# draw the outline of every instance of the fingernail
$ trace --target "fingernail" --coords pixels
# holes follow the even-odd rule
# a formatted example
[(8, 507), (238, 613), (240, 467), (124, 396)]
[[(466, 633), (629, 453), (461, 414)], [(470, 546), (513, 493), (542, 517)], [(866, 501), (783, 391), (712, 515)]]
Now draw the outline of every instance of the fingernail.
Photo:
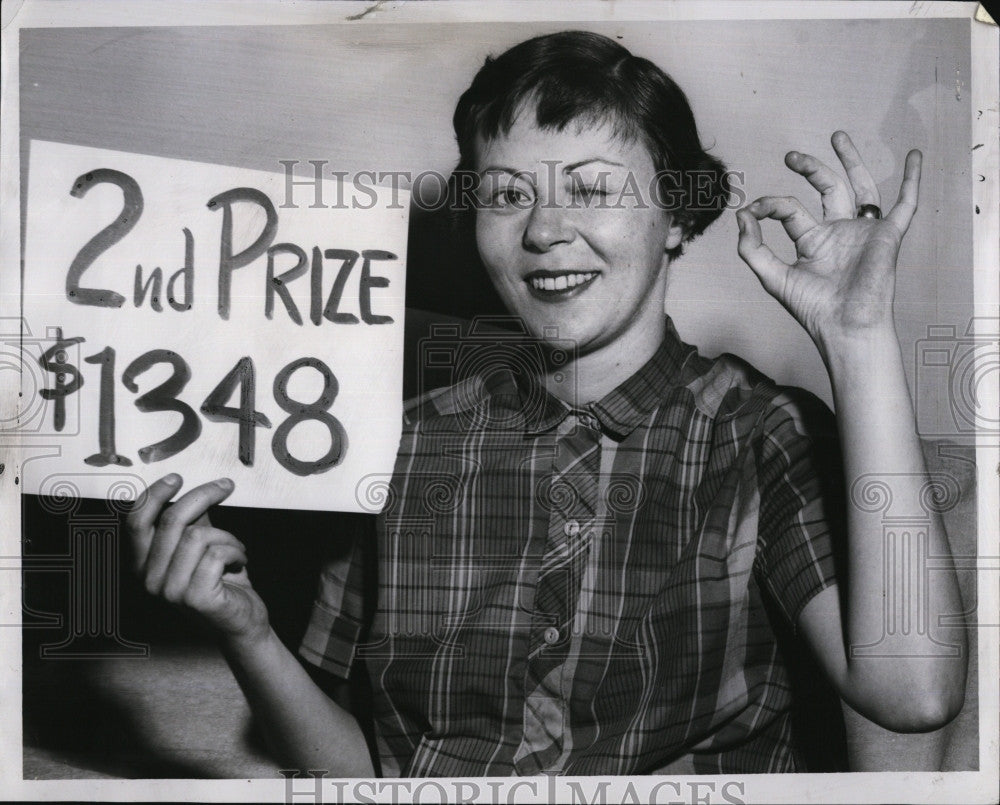
[(231, 479), (227, 478), (223, 478), (218, 480), (214, 483), (221, 489), (226, 490), (232, 490), (234, 487), (234, 483)]
[(181, 481), (181, 477), (175, 473), (171, 473), (164, 477), (163, 480), (165, 483), (171, 486), (177, 486)]

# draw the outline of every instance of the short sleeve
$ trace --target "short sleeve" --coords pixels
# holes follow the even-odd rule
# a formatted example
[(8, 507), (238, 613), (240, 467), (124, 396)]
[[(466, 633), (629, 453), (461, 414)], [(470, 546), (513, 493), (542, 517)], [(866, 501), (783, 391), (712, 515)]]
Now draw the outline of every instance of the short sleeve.
[(834, 416), (816, 397), (798, 389), (782, 389), (762, 422), (758, 472), (760, 499), (757, 569), (762, 582), (793, 627), (806, 604), (819, 592), (836, 583), (837, 553), (845, 543), (842, 463)]
[(366, 542), (374, 538), (370, 528), (358, 528), (348, 548), (324, 564), (320, 575), (318, 591), (307, 628), (299, 648), (299, 655), (307, 661), (344, 679), (349, 676), (357, 647), (366, 625), (366, 583)]

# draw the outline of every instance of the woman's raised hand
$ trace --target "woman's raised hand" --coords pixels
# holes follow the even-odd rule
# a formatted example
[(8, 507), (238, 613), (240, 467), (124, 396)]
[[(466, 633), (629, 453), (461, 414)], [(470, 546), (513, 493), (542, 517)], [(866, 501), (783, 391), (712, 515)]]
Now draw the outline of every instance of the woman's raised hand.
[[(918, 150), (908, 152), (898, 201), (882, 219), (855, 216), (860, 205), (880, 205), (879, 190), (849, 136), (841, 130), (832, 135), (832, 143), (846, 174), (846, 179), (813, 156), (792, 151), (785, 156), (786, 166), (805, 177), (822, 196), (823, 220), (818, 222), (795, 197), (764, 196), (736, 213), (740, 230), (738, 252), (764, 285), (806, 329), (821, 349), (840, 338), (851, 338), (867, 331), (892, 329), (892, 307), (896, 261), (901, 242), (916, 210), (922, 157)], [(797, 259), (790, 265), (777, 258), (763, 241), (759, 221), (766, 218), (778, 219), (794, 243)]]
[(245, 548), (233, 535), (212, 526), (207, 513), (210, 507), (223, 501), (233, 490), (233, 481), (222, 479), (192, 489), (167, 508), (167, 503), (184, 482), (178, 475), (168, 475), (152, 484), (126, 519), (126, 526), (133, 546), (137, 570), (148, 592), (197, 612), (212, 626), (230, 638), (251, 640), (267, 634), (269, 625), (266, 607), (252, 588), (245, 568), (246, 560)]

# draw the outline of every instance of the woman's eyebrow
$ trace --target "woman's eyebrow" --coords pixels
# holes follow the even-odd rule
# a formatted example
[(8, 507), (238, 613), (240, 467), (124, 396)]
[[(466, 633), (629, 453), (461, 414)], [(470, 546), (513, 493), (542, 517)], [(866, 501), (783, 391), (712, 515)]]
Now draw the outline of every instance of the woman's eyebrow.
[[(612, 166), (625, 167), (624, 164), (605, 157), (598, 156), (594, 156), (565, 165), (562, 170), (567, 173), (589, 164), (598, 162)], [(531, 171), (520, 170), (515, 168), (501, 165), (489, 165), (481, 170), (481, 174), (494, 173), (507, 173), (515, 176), (531, 174)]]
[(600, 162), (612, 166), (625, 167), (624, 164), (609, 159), (604, 157), (595, 156), (576, 162), (568, 164), (563, 168), (564, 172), (571, 172), (585, 165), (596, 162)]
[(491, 165), (482, 169), (480, 173), (484, 175), (490, 173), (507, 173), (514, 176), (527, 175), (530, 171), (519, 170), (511, 167), (496, 165)]

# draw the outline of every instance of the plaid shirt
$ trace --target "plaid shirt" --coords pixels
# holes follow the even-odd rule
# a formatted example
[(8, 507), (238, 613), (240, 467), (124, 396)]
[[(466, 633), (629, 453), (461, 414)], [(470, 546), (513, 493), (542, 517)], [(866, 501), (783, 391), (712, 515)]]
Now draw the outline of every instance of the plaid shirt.
[(822, 465), (832, 454), (832, 416), (814, 397), (780, 388), (732, 355), (708, 360), (680, 341), (668, 319), (668, 336), (652, 360), (605, 398), (574, 411), (521, 372), (492, 372), (425, 396), (409, 406), (392, 483), (381, 489), (389, 498), (378, 520), (378, 595), (373, 618), (365, 622), (362, 549), (324, 568), (319, 596), (300, 652), (306, 659), (346, 678), (354, 660), (363, 660), (372, 683), (380, 759), (384, 775), (495, 776), (544, 773), (591, 774), (794, 772), (790, 684), (772, 619), (784, 617), (792, 627), (809, 598), (834, 583), (828, 482), (838, 483)]

